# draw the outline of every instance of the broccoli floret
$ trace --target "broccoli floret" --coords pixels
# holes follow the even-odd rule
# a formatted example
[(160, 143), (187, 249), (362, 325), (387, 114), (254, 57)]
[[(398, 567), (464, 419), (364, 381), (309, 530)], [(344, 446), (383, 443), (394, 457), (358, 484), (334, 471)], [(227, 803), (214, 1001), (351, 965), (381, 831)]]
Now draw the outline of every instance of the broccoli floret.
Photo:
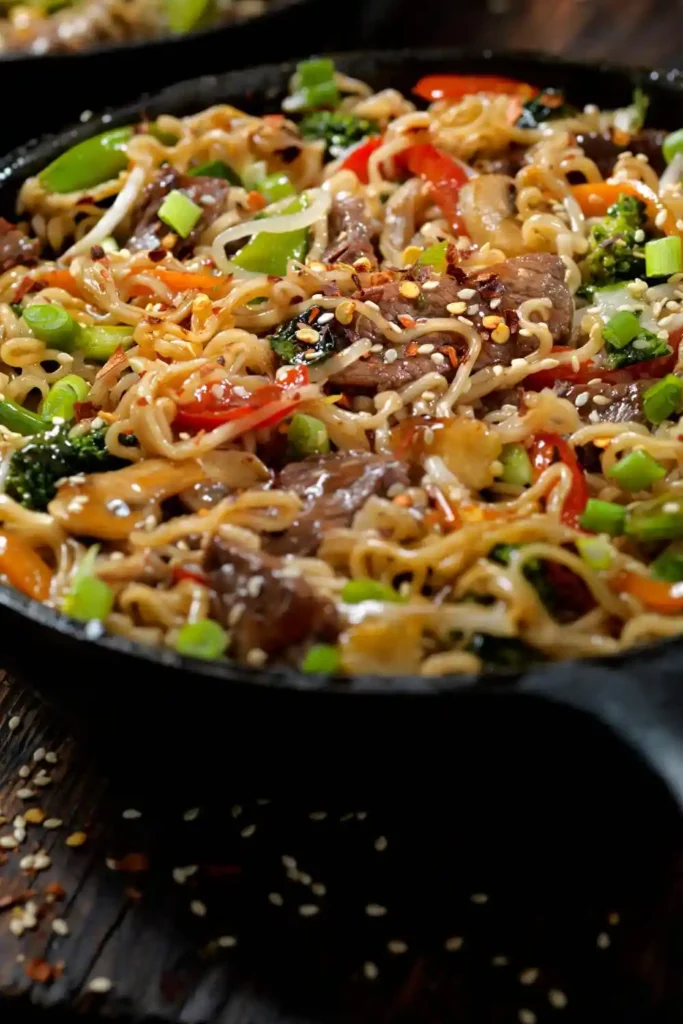
[(379, 125), (375, 122), (338, 111), (318, 111), (305, 116), (299, 125), (302, 136), (309, 139), (323, 139), (326, 144), (327, 155), (331, 158), (336, 158), (352, 145), (360, 141), (367, 136), (381, 133)]
[[(307, 311), (281, 325), (275, 333), (269, 338), (271, 347), (282, 364), (303, 364), (309, 366), (314, 365), (332, 354), (335, 347), (333, 334), (328, 323), (317, 328), (316, 324), (317, 314), (311, 321), (311, 310)], [(303, 341), (295, 336), (301, 328), (312, 328), (318, 333), (318, 340), (313, 343)]]
[(110, 454), (105, 445), (106, 427), (70, 437), (71, 425), (59, 425), (33, 436), (29, 442), (15, 452), (11, 459), (6, 488), (8, 495), (28, 508), (44, 511), (56, 493), (58, 480), (72, 475), (117, 469), (127, 464), (124, 460)]
[[(622, 195), (608, 210), (605, 216), (591, 228), (588, 241), (589, 250), (582, 264), (582, 274), (585, 286), (601, 287), (622, 280), (629, 280), (645, 274), (644, 250), (645, 204), (634, 196)], [(635, 239), (639, 232), (640, 242)]]

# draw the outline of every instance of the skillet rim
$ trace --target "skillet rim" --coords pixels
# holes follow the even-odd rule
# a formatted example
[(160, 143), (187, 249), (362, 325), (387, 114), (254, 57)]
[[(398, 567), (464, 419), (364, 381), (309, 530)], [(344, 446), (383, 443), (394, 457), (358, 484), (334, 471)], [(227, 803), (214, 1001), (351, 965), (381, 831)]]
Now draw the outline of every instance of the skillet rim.
[[(512, 683), (530, 679), (530, 690), (537, 690), (560, 665), (569, 670), (585, 668), (624, 669), (644, 660), (652, 672), (658, 655), (663, 659), (676, 652), (683, 653), (683, 635), (656, 641), (605, 657), (573, 659), (538, 664), (520, 672), (498, 671), (429, 677), (411, 675), (334, 677), (308, 674), (282, 665), (263, 670), (227, 661), (214, 662), (181, 655), (170, 649), (145, 645), (115, 634), (89, 635), (89, 627), (7, 586), (0, 585), (0, 609), (59, 635), (142, 664), (147, 663), (186, 675), (263, 689), (350, 695), (396, 696), (400, 694), (432, 694), (524, 692)], [(5, 190), (23, 181), (29, 164), (46, 162), (84, 138), (144, 115), (153, 107), (167, 111), (187, 100), (187, 94), (200, 96), (204, 91), (220, 95), (248, 92), (255, 80), (267, 91), (269, 81), (281, 83), (294, 71), (296, 60), (244, 68), (178, 82), (153, 93), (147, 93), (124, 106), (107, 109), (83, 122), (23, 143), (0, 160), (0, 204)], [(653, 69), (626, 66), (608, 61), (577, 60), (531, 50), (500, 52), (491, 50), (475, 51), (462, 47), (348, 51), (329, 54), (340, 65), (368, 60), (387, 69), (400, 64), (442, 61), (476, 65), (501, 63), (510, 71), (517, 64), (535, 64), (540, 70), (562, 68), (565, 74), (579, 75), (582, 70), (618, 77), (631, 84), (649, 84), (670, 93), (683, 93), (683, 69)], [(289, 7), (307, 0), (290, 0)], [(169, 41), (166, 37), (146, 44)]]

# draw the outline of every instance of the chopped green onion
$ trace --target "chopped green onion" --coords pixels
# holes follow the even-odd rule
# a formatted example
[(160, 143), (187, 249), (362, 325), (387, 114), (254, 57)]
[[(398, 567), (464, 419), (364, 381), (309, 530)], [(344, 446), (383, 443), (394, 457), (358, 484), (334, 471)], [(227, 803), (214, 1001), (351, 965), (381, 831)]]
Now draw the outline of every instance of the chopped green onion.
[(50, 424), (47, 420), (25, 408), (10, 399), (1, 399), (0, 404), (0, 424), (12, 432), (24, 435), (31, 435), (42, 432), (49, 428)]
[(245, 188), (250, 189), (255, 189), (258, 185), (268, 175), (267, 165), (265, 161), (255, 161), (244, 169), (242, 173), (242, 181)]
[(87, 552), (77, 569), (68, 592), (65, 596), (62, 605), (62, 610), (67, 614), (81, 621), (104, 620), (112, 609), (114, 600), (114, 595), (112, 590), (105, 582), (95, 575), (94, 565), (98, 550), (98, 546), (94, 545)]
[(638, 318), (632, 311), (622, 310), (612, 316), (603, 329), (603, 336), (606, 342), (618, 349), (623, 348), (636, 338), (642, 329)]
[(270, 203), (274, 203), (291, 195), (295, 194), (295, 189), (286, 174), (277, 171), (275, 174), (268, 175), (256, 184), (256, 188), (266, 199)]
[(443, 241), (432, 245), (426, 248), (417, 259), (417, 264), (431, 266), (439, 273), (444, 273), (446, 269), (446, 262), (447, 242)]
[[(236, 265), (251, 272), (279, 276), (285, 276), (289, 259), (304, 261), (308, 246), (308, 227), (292, 231), (274, 234), (263, 231), (253, 236), (247, 243), (231, 260)], [(303, 195), (298, 197), (282, 213), (288, 214), (297, 212), (307, 206), (307, 197)]]
[(173, 33), (180, 34), (188, 33), (197, 27), (211, 8), (211, 0), (165, 0), (166, 16), (169, 27)]
[(532, 466), (527, 452), (523, 445), (515, 443), (509, 443), (503, 445), (499, 459), (504, 468), (499, 480), (505, 483), (517, 486), (529, 486), (532, 481)]
[(334, 61), (329, 58), (314, 58), (297, 63), (296, 71), (297, 77), (297, 84), (304, 87), (307, 87), (327, 82), (333, 80), (335, 75), (335, 68)]
[(158, 217), (184, 239), (188, 236), (203, 214), (203, 209), (180, 190), (172, 190), (165, 198), (158, 212)]
[(626, 510), (624, 506), (611, 502), (590, 498), (587, 503), (579, 521), (581, 527), (595, 533), (606, 533), (612, 536), (617, 536), (623, 533), (626, 520)]
[(348, 580), (341, 592), (342, 601), (349, 604), (354, 604), (369, 600), (399, 603), (404, 601), (403, 596), (392, 587), (379, 581), (367, 578)]
[(113, 236), (109, 236), (102, 240), (100, 244), (103, 250), (107, 253), (115, 253), (120, 251), (120, 248), (116, 240)]
[(673, 374), (668, 374), (645, 391), (642, 398), (643, 410), (648, 421), (654, 424), (659, 424), (680, 410), (681, 402), (683, 395), (683, 380)]
[(68, 421), (73, 420), (75, 403), (84, 401), (89, 393), (90, 387), (89, 383), (81, 377), (75, 374), (69, 374), (59, 379), (52, 387), (42, 403), (40, 410), (42, 416), (51, 420), (58, 418)]
[(219, 178), (227, 181), (231, 184), (239, 187), (242, 183), (240, 178), (233, 169), (221, 160), (213, 160), (191, 169), (187, 172), (192, 176), (201, 176)]
[(106, 363), (120, 346), (125, 350), (133, 344), (133, 328), (125, 326), (99, 325), (89, 325), (81, 329), (78, 339), (77, 347), (83, 354), (85, 358), (97, 362)]
[(681, 239), (677, 234), (649, 241), (645, 244), (646, 277), (658, 277), (669, 276), (683, 270), (683, 256), (681, 244)]
[(307, 673), (334, 674), (339, 670), (341, 660), (338, 648), (332, 645), (322, 644), (312, 646), (305, 656), (301, 664), (301, 670)]
[(48, 192), (66, 193), (88, 189), (114, 178), (129, 165), (126, 146), (133, 134), (133, 129), (129, 126), (114, 129), (85, 140), (63, 153), (44, 169), (38, 176), (42, 185)]
[(591, 568), (595, 570), (609, 569), (613, 563), (615, 553), (611, 544), (602, 537), (579, 537), (576, 541), (576, 546), (583, 561)]
[(635, 449), (611, 466), (606, 475), (614, 481), (623, 489), (633, 491), (638, 491), (649, 488), (653, 483), (665, 477), (667, 470), (647, 452), (643, 449)]
[(662, 153), (667, 163), (670, 163), (675, 155), (683, 152), (683, 127), (667, 135), (662, 144)]
[(295, 458), (303, 458), (310, 455), (327, 453), (330, 449), (330, 442), (325, 424), (321, 420), (306, 414), (298, 413), (293, 416), (288, 433), (289, 447)]
[(683, 537), (683, 496), (672, 494), (637, 504), (631, 511), (626, 522), (626, 534), (642, 542), (673, 540)]
[(177, 635), (175, 647), (177, 652), (181, 654), (207, 660), (214, 660), (220, 658), (225, 652), (230, 642), (230, 636), (216, 621), (208, 619), (204, 619), (193, 623), (188, 623), (181, 627)]
[(23, 319), (35, 337), (50, 347), (61, 351), (72, 352), (76, 343), (79, 326), (62, 305), (55, 304), (40, 303), (27, 306), (23, 311)]
[(675, 544), (673, 544), (659, 555), (650, 566), (650, 571), (653, 578), (673, 583), (683, 582), (683, 550)]

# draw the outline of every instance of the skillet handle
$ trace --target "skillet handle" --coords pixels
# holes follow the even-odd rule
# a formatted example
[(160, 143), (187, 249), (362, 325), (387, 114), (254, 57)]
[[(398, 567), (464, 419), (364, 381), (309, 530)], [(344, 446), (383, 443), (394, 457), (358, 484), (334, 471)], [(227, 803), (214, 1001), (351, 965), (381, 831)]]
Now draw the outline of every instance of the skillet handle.
[(590, 714), (609, 728), (639, 754), (653, 771), (664, 781), (679, 807), (683, 808), (683, 669), (679, 644), (666, 644), (662, 649), (634, 652), (618, 666), (597, 662), (567, 662), (529, 672), (520, 682), (521, 690)]

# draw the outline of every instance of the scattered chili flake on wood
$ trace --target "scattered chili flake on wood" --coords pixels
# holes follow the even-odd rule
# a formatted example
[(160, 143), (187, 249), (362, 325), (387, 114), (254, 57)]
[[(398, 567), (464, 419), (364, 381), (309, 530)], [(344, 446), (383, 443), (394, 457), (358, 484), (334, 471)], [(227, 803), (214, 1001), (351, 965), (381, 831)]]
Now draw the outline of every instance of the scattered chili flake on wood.
[(242, 870), (241, 866), (233, 864), (223, 864), (221, 865), (209, 865), (206, 870), (209, 877), (218, 878), (228, 876), (234, 876), (240, 874)]
[(126, 887), (124, 891), (126, 898), (134, 902), (138, 902), (143, 898), (143, 894), (140, 890), (133, 887)]
[(62, 899), (66, 894), (64, 889), (58, 882), (50, 882), (45, 888), (45, 892), (46, 896), (51, 896), (57, 899)]
[(26, 962), (24, 969), (25, 973), (30, 979), (39, 983), (46, 984), (50, 983), (60, 975), (56, 970), (56, 965), (52, 965), (45, 961), (37, 958), (32, 958)]
[(0, 898), (0, 910), (9, 909), (26, 902), (36, 896), (36, 890), (32, 889), (25, 889), (18, 893), (14, 894), (8, 894)]
[(127, 873), (138, 873), (147, 871), (149, 867), (149, 861), (146, 855), (141, 853), (129, 853), (119, 860), (115, 861), (116, 866), (115, 870)]

